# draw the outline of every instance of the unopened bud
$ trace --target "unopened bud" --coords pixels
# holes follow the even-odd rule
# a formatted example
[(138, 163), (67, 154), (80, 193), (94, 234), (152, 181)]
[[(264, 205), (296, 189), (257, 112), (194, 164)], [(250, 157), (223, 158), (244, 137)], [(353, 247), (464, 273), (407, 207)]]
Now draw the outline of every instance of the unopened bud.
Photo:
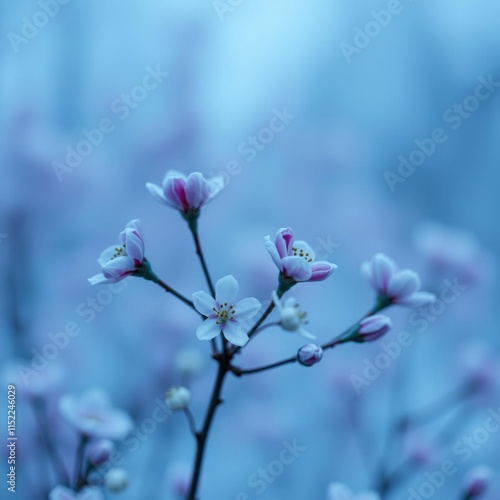
[(299, 363), (305, 366), (311, 366), (320, 362), (323, 356), (323, 350), (320, 346), (313, 344), (307, 344), (300, 348), (297, 355), (297, 359)]
[(191, 399), (191, 395), (190, 391), (186, 388), (181, 386), (177, 386), (172, 388), (166, 392), (165, 396), (165, 400), (168, 408), (174, 411), (181, 411), (185, 409), (189, 406)]

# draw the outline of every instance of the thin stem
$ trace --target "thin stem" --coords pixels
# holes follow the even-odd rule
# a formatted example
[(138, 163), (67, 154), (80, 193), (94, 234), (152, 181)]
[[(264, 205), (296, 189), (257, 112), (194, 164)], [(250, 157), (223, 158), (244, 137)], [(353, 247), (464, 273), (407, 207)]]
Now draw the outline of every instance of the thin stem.
[(196, 454), (191, 481), (190, 489), (186, 500), (196, 500), (196, 496), (199, 484), (208, 435), (210, 430), (211, 426), (217, 407), (222, 403), (221, 396), (222, 389), (225, 377), (228, 371), (228, 366), (219, 359), (219, 364), (216, 379), (207, 411), (201, 432), (195, 434), (197, 442), (197, 447)]
[[(215, 289), (206, 262), (197, 230), (197, 229), (190, 228), (192, 233), (194, 241), (196, 253), (199, 259), (208, 287), (213, 298), (215, 298)], [(215, 339), (211, 339), (211, 345), (213, 354), (218, 352), (216, 341)], [(222, 339), (222, 350), (224, 350), (226, 345), (225, 344), (224, 339)]]
[(186, 416), (191, 431), (194, 437), (195, 435), (195, 438), (198, 432), (197, 431), (195, 420), (193, 415), (190, 409), (186, 407), (183, 411)]
[(89, 439), (85, 436), (81, 436), (77, 451), (75, 463), (74, 481), (75, 485), (75, 491), (79, 491), (86, 483), (86, 478), (81, 476), (82, 469), (85, 450), (86, 445)]
[(198, 233), (196, 231), (192, 231), (196, 252), (200, 261), (206, 281), (210, 291), (211, 295), (215, 298), (215, 290), (205, 259), (202, 249)]
[(194, 303), (185, 297), (160, 279), (156, 280), (158, 281), (155, 281), (158, 285), (162, 287), (167, 293), (169, 293), (173, 295), (191, 308), (197, 312), (194, 306)]

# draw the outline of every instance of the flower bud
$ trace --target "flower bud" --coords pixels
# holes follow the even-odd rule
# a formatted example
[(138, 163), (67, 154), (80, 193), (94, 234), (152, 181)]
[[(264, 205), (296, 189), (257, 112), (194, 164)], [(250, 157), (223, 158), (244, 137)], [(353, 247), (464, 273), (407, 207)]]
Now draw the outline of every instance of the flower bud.
[(104, 479), (104, 482), (107, 489), (112, 492), (120, 492), (127, 488), (128, 484), (128, 475), (124, 469), (118, 468), (111, 468), (107, 473)]
[(91, 443), (88, 450), (88, 456), (90, 463), (97, 466), (102, 465), (107, 462), (110, 458), (111, 454), (115, 448), (114, 444), (111, 440), (107, 439), (100, 439)]
[(190, 391), (186, 388), (181, 386), (171, 388), (165, 395), (165, 400), (168, 408), (174, 411), (181, 411), (185, 409), (189, 406), (191, 399), (191, 395)]
[(493, 475), (491, 468), (487, 466), (477, 466), (469, 471), (466, 475), (464, 480), (465, 492), (470, 498), (474, 498), (484, 493), (489, 486)]
[(297, 358), (298, 362), (304, 366), (311, 366), (320, 362), (323, 356), (323, 350), (320, 346), (313, 344), (307, 344), (302, 347), (298, 350)]
[(380, 314), (376, 314), (365, 318), (361, 321), (357, 333), (354, 337), (353, 340), (357, 342), (368, 342), (377, 340), (388, 332), (392, 326), (392, 323), (389, 317)]

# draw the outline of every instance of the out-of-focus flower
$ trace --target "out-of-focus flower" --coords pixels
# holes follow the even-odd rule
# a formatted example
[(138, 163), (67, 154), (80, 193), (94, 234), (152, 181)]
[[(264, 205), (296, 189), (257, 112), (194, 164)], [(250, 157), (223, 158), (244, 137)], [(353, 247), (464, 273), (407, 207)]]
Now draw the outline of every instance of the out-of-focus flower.
[(90, 444), (88, 448), (88, 458), (91, 464), (99, 466), (105, 464), (109, 460), (111, 455), (115, 448), (114, 444), (111, 440), (107, 439), (98, 439)]
[(390, 318), (381, 314), (376, 314), (367, 317), (361, 320), (356, 334), (353, 339), (353, 341), (362, 342), (369, 342), (377, 340), (384, 335), (391, 329), (392, 325)]
[(59, 408), (61, 413), (74, 428), (83, 435), (89, 438), (106, 438), (116, 440), (131, 430), (133, 426), (133, 422), (127, 413), (112, 407), (108, 395), (103, 391), (99, 389), (94, 389), (86, 392), (80, 397), (68, 395), (62, 397), (59, 402)]
[(104, 485), (109, 491), (117, 493), (122, 491), (128, 487), (129, 480), (127, 472), (121, 468), (111, 468), (106, 474), (104, 480)]
[(273, 243), (271, 236), (266, 236), (264, 239), (265, 246), (284, 279), (296, 282), (321, 281), (327, 278), (337, 269), (337, 265), (324, 261), (315, 261), (315, 254), (311, 247), (304, 241), (294, 241), (294, 231), (290, 228), (281, 228), (278, 232)]
[(203, 365), (203, 358), (199, 350), (193, 349), (183, 349), (176, 354), (175, 359), (175, 363), (176, 367), (182, 374), (187, 376), (191, 376), (197, 373), (202, 369)]
[(381, 497), (377, 493), (373, 492), (363, 492), (356, 495), (352, 493), (352, 490), (343, 484), (339, 483), (331, 483), (328, 488), (328, 500), (381, 500)]
[(133, 220), (127, 224), (125, 230), (121, 232), (119, 237), (121, 245), (117, 246), (112, 246), (103, 251), (98, 260), (102, 268), (102, 272), (88, 279), (92, 285), (114, 283), (121, 280), (130, 275), (137, 274), (142, 267), (145, 261), (144, 252), (144, 244), (139, 221)]
[(180, 386), (176, 386), (168, 390), (165, 394), (165, 400), (166, 404), (170, 410), (177, 411), (181, 411), (186, 409), (189, 405), (191, 401), (191, 392), (185, 387)]
[(414, 240), (417, 247), (431, 265), (433, 271), (437, 271), (443, 274), (451, 273), (470, 283), (474, 283), (488, 273), (487, 268), (492, 265), (490, 257), (471, 232), (462, 229), (450, 227), (434, 222), (427, 222), (417, 227), (414, 233)]
[(464, 479), (465, 494), (472, 500), (484, 493), (490, 485), (493, 477), (493, 472), (491, 468), (487, 466), (482, 465), (472, 468), (466, 475)]
[(368, 262), (363, 263), (362, 268), (362, 272), (367, 278), (372, 287), (378, 292), (380, 301), (390, 304), (397, 304), (410, 307), (416, 307), (435, 301), (435, 295), (431, 293), (418, 291), (421, 286), (418, 274), (410, 270), (399, 270), (393, 260), (382, 253), (378, 253)]
[(85, 488), (78, 492), (76, 492), (66, 487), (62, 486), (56, 486), (49, 494), (49, 500), (105, 500), (102, 491), (98, 488), (90, 487), (92, 488)]
[(297, 354), (297, 358), (298, 362), (304, 366), (312, 366), (320, 362), (323, 356), (323, 349), (319, 346), (315, 344), (307, 344), (300, 348)]
[(299, 305), (294, 298), (289, 298), (282, 304), (276, 292), (272, 292), (272, 299), (280, 315), (280, 325), (284, 330), (296, 332), (306, 338), (311, 339), (317, 338), (302, 328), (302, 325), (307, 323), (306, 317), (307, 313), (299, 310)]
[(224, 187), (224, 180), (222, 176), (218, 176), (207, 179), (199, 172), (193, 172), (187, 176), (175, 170), (169, 170), (164, 177), (162, 187), (152, 183), (147, 183), (146, 186), (150, 193), (157, 201), (180, 211), (185, 214), (198, 211), (201, 207), (209, 202), (217, 196)]
[(209, 340), (217, 336), (221, 331), (226, 339), (233, 344), (238, 346), (242, 346), (246, 344), (248, 340), (248, 336), (246, 330), (247, 321), (254, 317), (261, 308), (260, 302), (254, 298), (246, 298), (239, 301), (235, 302), (239, 290), (239, 286), (236, 280), (231, 274), (217, 281), (216, 288), (216, 298), (211, 297), (208, 293), (201, 291), (194, 293), (192, 297), (195, 307), (201, 314), (207, 318), (198, 328), (196, 333), (199, 340)]

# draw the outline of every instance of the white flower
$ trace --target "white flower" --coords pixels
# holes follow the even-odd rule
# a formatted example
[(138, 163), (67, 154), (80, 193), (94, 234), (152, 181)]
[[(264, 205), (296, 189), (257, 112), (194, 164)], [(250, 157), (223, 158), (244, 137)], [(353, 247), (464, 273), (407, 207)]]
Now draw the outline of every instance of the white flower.
[(311, 339), (317, 338), (302, 328), (302, 324), (308, 324), (306, 319), (307, 313), (299, 310), (299, 305), (294, 298), (288, 298), (283, 305), (280, 300), (276, 292), (272, 291), (272, 297), (273, 301), (280, 315), (280, 325), (284, 330), (296, 332), (306, 338)]
[(231, 274), (217, 281), (216, 288), (216, 297), (215, 299), (207, 293), (202, 291), (197, 292), (192, 295), (195, 308), (204, 316), (208, 317), (198, 328), (196, 333), (199, 340), (209, 340), (217, 336), (221, 331), (226, 339), (233, 344), (237, 346), (242, 346), (246, 344), (249, 339), (245, 328), (247, 321), (254, 317), (261, 308), (260, 302), (254, 298), (246, 298), (239, 301), (235, 302), (239, 290), (239, 286), (236, 280)]
[(189, 406), (191, 399), (191, 395), (190, 391), (186, 388), (181, 386), (176, 386), (167, 391), (165, 395), (165, 400), (167, 405), (170, 410), (177, 411), (181, 411), (185, 409)]

